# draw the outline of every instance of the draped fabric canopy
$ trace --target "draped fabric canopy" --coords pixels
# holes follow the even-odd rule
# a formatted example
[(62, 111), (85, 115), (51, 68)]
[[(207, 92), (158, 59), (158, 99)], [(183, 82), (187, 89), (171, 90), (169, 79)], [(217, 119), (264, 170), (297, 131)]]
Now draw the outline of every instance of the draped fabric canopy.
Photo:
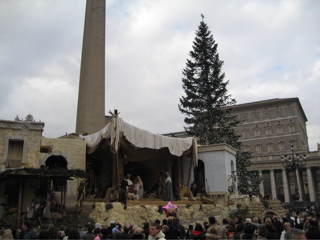
[(192, 137), (184, 138), (174, 138), (152, 133), (129, 124), (124, 121), (116, 115), (114, 115), (109, 123), (102, 129), (100, 131), (93, 134), (79, 137), (86, 141), (87, 147), (87, 151), (89, 154), (94, 152), (100, 146), (102, 142), (107, 143), (110, 148), (110, 151), (116, 154), (119, 150), (127, 152), (125, 153), (131, 156), (129, 161), (141, 161), (150, 159), (170, 154), (178, 157), (186, 155), (190, 155), (194, 166), (197, 166), (197, 144), (196, 139)]

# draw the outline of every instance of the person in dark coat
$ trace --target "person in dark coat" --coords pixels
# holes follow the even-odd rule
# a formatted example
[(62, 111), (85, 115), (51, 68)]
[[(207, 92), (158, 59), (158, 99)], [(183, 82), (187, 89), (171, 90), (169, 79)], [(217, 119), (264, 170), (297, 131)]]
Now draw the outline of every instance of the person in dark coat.
[(110, 225), (107, 229), (106, 237), (104, 238), (108, 239), (111, 239), (113, 236), (112, 229), (116, 226), (116, 222), (115, 221), (111, 221), (110, 224)]
[(201, 224), (197, 223), (195, 227), (194, 232), (193, 230), (190, 236), (190, 239), (192, 239), (205, 240), (206, 238), (205, 234), (203, 232), (203, 228)]
[(174, 218), (173, 221), (174, 225), (178, 228), (179, 235), (179, 239), (185, 239), (186, 235), (185, 227), (184, 226), (180, 224), (180, 219), (178, 218)]
[(100, 234), (100, 238), (101, 240), (106, 239), (110, 239), (108, 237), (108, 233), (109, 233), (107, 229), (108, 228), (102, 228)]
[(280, 221), (280, 217), (279, 217), (276, 215), (274, 215), (271, 220), (272, 220), (272, 222), (275, 228), (276, 232), (278, 236), (281, 236), (281, 234), (283, 230), (283, 223), (285, 223)]
[(26, 220), (22, 225), (23, 235), (23, 239), (38, 239), (38, 235), (37, 233), (33, 228), (33, 224), (30, 220)]
[(186, 239), (190, 239), (192, 237), (190, 237), (192, 233), (193, 229), (193, 225), (189, 225), (186, 233)]
[(146, 239), (148, 239), (148, 237), (150, 233), (149, 226), (149, 222), (144, 222), (143, 230), (143, 234), (144, 234)]
[(162, 225), (161, 228), (162, 232), (165, 234), (165, 238), (167, 239), (171, 239), (170, 238), (169, 226), (167, 225)]
[(93, 240), (94, 238), (93, 230), (94, 228), (91, 224), (88, 228), (87, 234), (86, 232), (82, 237), (83, 240)]
[(71, 230), (70, 228), (68, 235), (68, 239), (71, 240), (71, 239), (74, 240), (80, 240), (80, 234), (78, 230), (79, 229), (73, 228)]
[(132, 239), (144, 239), (144, 236), (143, 229), (139, 227), (137, 227), (136, 229), (135, 227), (133, 234)]
[(245, 225), (245, 229), (244, 229), (243, 233), (240, 238), (243, 239), (256, 239), (258, 234), (257, 231), (258, 227), (256, 225), (249, 223)]
[(237, 224), (244, 223), (242, 222), (243, 218), (242, 217), (238, 215), (237, 217), (236, 215), (235, 222), (236, 226)]
[(266, 223), (267, 234), (266, 237), (268, 239), (280, 239), (280, 237), (277, 232), (276, 229), (272, 223)]
[(134, 234), (130, 234), (129, 232), (131, 229), (130, 225), (126, 224), (125, 226), (124, 224), (123, 231), (124, 232), (118, 232), (114, 235), (113, 239), (132, 239), (133, 235)]
[(125, 205), (126, 205), (127, 195), (127, 189), (129, 185), (128, 184), (128, 180), (127, 182), (126, 178), (122, 180), (120, 187), (119, 196), (118, 201), (124, 204)]
[(235, 228), (235, 233), (233, 239), (240, 239), (241, 234), (242, 235), (245, 228), (244, 224), (242, 223), (238, 223)]
[(40, 238), (38, 239), (50, 239), (49, 236), (49, 231), (47, 230), (41, 230), (39, 233), (38, 237)]
[(311, 239), (320, 239), (320, 235), (319, 224), (316, 218), (311, 218), (309, 221), (309, 226), (310, 226), (308, 230), (305, 235), (308, 240)]
[(168, 223), (167, 225), (169, 228), (168, 233), (167, 231), (166, 239), (178, 239), (180, 234), (179, 231), (178, 227), (174, 224), (173, 219), (169, 218), (171, 219), (168, 219)]

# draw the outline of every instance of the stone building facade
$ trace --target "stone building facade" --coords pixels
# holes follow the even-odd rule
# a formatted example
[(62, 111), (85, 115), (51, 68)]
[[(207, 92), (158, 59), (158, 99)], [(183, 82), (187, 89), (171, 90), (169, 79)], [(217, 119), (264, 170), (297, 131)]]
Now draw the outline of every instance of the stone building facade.
[[(291, 202), (298, 199), (304, 201), (318, 201), (320, 194), (320, 163), (320, 158), (319, 151), (315, 152), (309, 152), (308, 140), (306, 124), (307, 119), (300, 102), (298, 98), (288, 98), (280, 99), (273, 99), (236, 105), (232, 107), (233, 109), (232, 113), (238, 116), (243, 123), (237, 127), (237, 133), (241, 136), (242, 150), (252, 152), (252, 170), (258, 170), (264, 180), (260, 187), (260, 192), (262, 196), (268, 195), (275, 199), (279, 199), (284, 202)], [(288, 169), (283, 166), (281, 162), (281, 157), (285, 156), (297, 158), (297, 154), (303, 155), (303, 153), (308, 154), (306, 161), (306, 165), (295, 169)]]
[(294, 149), (301, 152), (308, 152), (309, 149), (306, 125), (307, 119), (302, 107), (298, 98), (289, 98), (285, 99), (274, 99), (235, 105), (233, 109), (232, 113), (238, 116), (238, 119), (242, 121), (243, 123), (237, 127), (236, 133), (241, 136), (240, 140), (242, 144), (242, 150), (252, 152), (255, 160), (265, 160), (272, 159), (280, 154), (286, 153), (291, 150), (291, 145), (294, 145)]
[[(86, 143), (81, 139), (76, 138), (72, 139), (68, 138), (59, 138), (55, 139), (51, 138), (41, 138), (41, 147), (39, 160), (40, 166), (46, 164), (46, 160), (52, 156), (60, 156), (67, 160), (67, 169), (73, 169), (86, 170)], [(73, 181), (67, 181), (67, 196), (77, 196), (77, 189), (82, 179), (78, 178)]]
[[(313, 152), (309, 152), (307, 129), (306, 126), (307, 118), (300, 102), (298, 98), (287, 98), (281, 99), (277, 98), (268, 100), (253, 102), (232, 106), (232, 114), (236, 115), (243, 123), (238, 126), (236, 130), (242, 144), (242, 151), (247, 151), (252, 152), (251, 169), (258, 171), (264, 180), (260, 185), (260, 194), (263, 196), (269, 196), (273, 199), (278, 199), (284, 202), (293, 202), (297, 197), (297, 193), (299, 193), (299, 200), (312, 202), (320, 200), (320, 147), (318, 143), (318, 150)], [(298, 169), (287, 169), (281, 162), (281, 157), (286, 155), (292, 158), (292, 153), (296, 159), (296, 154), (302, 155), (303, 153), (307, 154), (306, 164)], [(163, 135), (174, 137), (187, 137), (185, 130), (180, 132), (168, 133)]]
[[(16, 207), (21, 206), (20, 208), (23, 213), (27, 208), (28, 204), (34, 199), (40, 201), (47, 200), (47, 196), (48, 189), (45, 177), (40, 177), (39, 172), (46, 169), (53, 168), (64, 169), (77, 172), (79, 170), (84, 172), (86, 168), (86, 143), (82, 140), (74, 137), (53, 139), (41, 137), (45, 123), (41, 122), (36, 122), (30, 114), (24, 119), (15, 118), (15, 121), (4, 120), (0, 120), (0, 202), (6, 204)], [(78, 184), (82, 179), (78, 177), (74, 177), (73, 181), (66, 181), (66, 187), (62, 188), (61, 179), (71, 179), (60, 175), (56, 177), (51, 177), (52, 181), (52, 190), (56, 196), (63, 196), (64, 194), (76, 197)]]
[(40, 154), (40, 147), (42, 135), (44, 124), (43, 122), (35, 122), (32, 116), (28, 114), (26, 120), (11, 121), (5, 120), (0, 120), (0, 155), (1, 163), (0, 161), (2, 172), (7, 168), (18, 168), (23, 166), (35, 168), (39, 168), (40, 166), (38, 161)]

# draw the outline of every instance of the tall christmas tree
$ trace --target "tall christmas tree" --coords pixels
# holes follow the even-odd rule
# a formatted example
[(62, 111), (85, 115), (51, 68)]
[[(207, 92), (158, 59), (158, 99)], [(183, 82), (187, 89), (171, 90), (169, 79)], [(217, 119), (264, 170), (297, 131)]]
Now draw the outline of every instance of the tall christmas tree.
[(223, 63), (220, 59), (217, 49), (218, 45), (215, 41), (206, 23), (202, 20), (196, 33), (196, 37), (193, 43), (193, 49), (190, 53), (190, 59), (187, 59), (186, 67), (183, 71), (183, 88), (186, 94), (180, 98), (179, 110), (186, 115), (184, 122), (188, 125), (185, 129), (189, 135), (197, 136), (200, 144), (205, 144), (226, 143), (236, 148), (239, 148), (238, 137), (234, 129), (239, 123), (236, 117), (231, 115), (231, 109), (227, 107), (234, 105), (236, 102), (227, 91), (226, 87), (230, 81), (224, 81), (225, 75), (221, 70)]
[(236, 116), (232, 115), (230, 106), (233, 106), (236, 102), (227, 91), (227, 86), (230, 81), (224, 81), (225, 75), (221, 70), (223, 63), (220, 59), (217, 49), (218, 45), (215, 41), (207, 25), (204, 21), (202, 16), (202, 20), (199, 25), (193, 45), (193, 49), (190, 53), (190, 59), (187, 59), (186, 67), (183, 71), (183, 87), (185, 95), (180, 98), (179, 110), (186, 115), (184, 120), (187, 125), (185, 129), (189, 135), (198, 137), (198, 142), (203, 145), (207, 144), (226, 143), (238, 150), (236, 158), (237, 168), (238, 189), (242, 194), (257, 195), (259, 184), (261, 180), (257, 173), (249, 170), (251, 164), (250, 160), (251, 154), (247, 152), (240, 152), (241, 143), (239, 141), (239, 137), (234, 130), (240, 123)]

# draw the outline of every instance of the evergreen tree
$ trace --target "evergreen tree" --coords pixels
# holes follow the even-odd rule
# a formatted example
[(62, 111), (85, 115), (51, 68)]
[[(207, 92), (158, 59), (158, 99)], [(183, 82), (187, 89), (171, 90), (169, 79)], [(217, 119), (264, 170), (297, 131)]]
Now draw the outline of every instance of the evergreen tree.
[(193, 49), (190, 53), (190, 59), (187, 59), (186, 67), (183, 71), (183, 88), (186, 94), (180, 98), (179, 110), (186, 115), (184, 121), (189, 126), (185, 127), (187, 134), (198, 137), (199, 144), (205, 144), (226, 143), (236, 148), (239, 148), (238, 137), (235, 132), (235, 128), (239, 123), (236, 117), (231, 115), (231, 110), (229, 107), (237, 103), (228, 93), (226, 87), (230, 81), (224, 81), (225, 75), (221, 70), (223, 63), (220, 59), (217, 49), (218, 45), (215, 41), (207, 25), (202, 19), (196, 34), (193, 44)]
[(237, 163), (238, 189), (242, 194), (257, 195), (259, 184), (259, 179), (257, 173), (247, 170), (251, 165), (250, 159), (251, 154), (246, 152), (240, 153), (240, 146), (239, 137), (234, 130), (240, 122), (235, 116), (231, 114), (231, 108), (236, 102), (227, 91), (227, 86), (230, 81), (224, 81), (225, 75), (221, 70), (223, 63), (220, 59), (217, 49), (218, 45), (215, 41), (206, 23), (202, 20), (198, 28), (195, 39), (193, 42), (193, 49), (189, 54), (191, 59), (187, 59), (186, 67), (183, 71), (183, 87), (185, 95), (180, 98), (179, 110), (186, 115), (184, 121), (187, 125), (185, 129), (188, 135), (197, 137), (199, 143), (203, 145), (207, 144), (226, 143), (238, 150), (236, 159)]
[(261, 176), (260, 176), (258, 171), (250, 171), (249, 169), (251, 165), (251, 161), (250, 160), (251, 156), (251, 152), (242, 152), (238, 151), (236, 157), (237, 173), (238, 187), (238, 191), (242, 194), (248, 194), (250, 197), (259, 195), (259, 185), (262, 180)]

